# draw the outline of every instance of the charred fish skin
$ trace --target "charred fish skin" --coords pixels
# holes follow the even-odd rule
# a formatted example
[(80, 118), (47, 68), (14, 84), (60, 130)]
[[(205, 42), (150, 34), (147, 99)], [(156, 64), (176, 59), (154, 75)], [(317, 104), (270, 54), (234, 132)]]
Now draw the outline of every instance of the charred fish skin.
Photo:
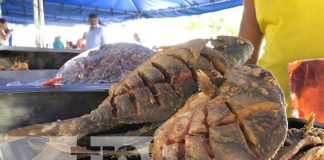
[[(160, 52), (158, 52), (141, 65), (127, 75), (119, 82), (113, 85), (108, 96), (97, 109), (86, 115), (80, 117), (52, 123), (29, 126), (14, 130), (8, 133), (9, 136), (21, 136), (32, 135), (37, 136), (41, 135), (46, 136), (77, 136), (80, 138), (91, 133), (109, 130), (120, 124), (135, 124), (149, 122), (163, 122), (173, 115), (179, 108), (183, 106), (190, 96), (198, 92), (197, 76), (196, 73), (199, 69), (206, 73), (217, 86), (221, 84), (224, 80), (223, 73), (225, 73), (236, 65), (242, 65), (252, 53), (253, 47), (249, 41), (237, 37), (223, 36), (215, 40), (197, 39), (178, 45), (166, 47)], [(217, 47), (211, 48), (206, 45), (209, 41)], [(225, 45), (226, 47), (218, 49), (219, 44)]]
[(287, 123), (285, 111), (285, 103), (282, 91), (271, 73), (254, 65), (250, 65), (231, 70), (225, 74), (225, 80), (219, 88), (219, 94), (205, 94), (210, 92), (204, 91), (192, 96), (183, 107), (173, 116), (168, 120), (155, 132), (152, 153), (153, 160), (168, 159), (218, 159), (222, 160), (243, 159), (251, 160), (256, 159), (272, 159), (284, 142), (287, 131)]
[(275, 160), (289, 160), (306, 159), (304, 160), (311, 159), (323, 159), (324, 157), (324, 129), (318, 128), (312, 128), (311, 131), (307, 132), (306, 133), (305, 128), (298, 129), (294, 128), (288, 130), (287, 136), (284, 144), (279, 150), (274, 159)]
[[(134, 123), (134, 118), (139, 121), (154, 120), (151, 112), (158, 112), (161, 114), (155, 118), (164, 119), (170, 117), (179, 107), (180, 109), (190, 96), (198, 91), (197, 77), (196, 73), (199, 69), (207, 74), (213, 82), (219, 85), (224, 79), (223, 75), (215, 65), (215, 62), (226, 65), (227, 70), (237, 65), (241, 65), (245, 63), (246, 57), (250, 57), (253, 50), (253, 48), (249, 41), (234, 37), (225, 36), (220, 37), (222, 45), (229, 46), (222, 50), (218, 50), (206, 47), (207, 40), (200, 39), (190, 41), (186, 43), (166, 48), (160, 53), (155, 55), (142, 65), (137, 68), (120, 82), (113, 86), (110, 92), (111, 97), (110, 102), (115, 110), (114, 114), (117, 116), (137, 116), (135, 117), (125, 117), (125, 120), (129, 119)], [(195, 56), (195, 52), (198, 48), (200, 55), (197, 59)], [(127, 113), (136, 113), (134, 114), (124, 114)], [(122, 102), (119, 100), (125, 98)], [(198, 43), (198, 47), (194, 45)], [(126, 106), (124, 103), (127, 101)], [(240, 57), (236, 55), (242, 55)], [(232, 57), (230, 59), (226, 57)], [(236, 62), (235, 64), (230, 62)], [(243, 44), (240, 40), (244, 42)]]

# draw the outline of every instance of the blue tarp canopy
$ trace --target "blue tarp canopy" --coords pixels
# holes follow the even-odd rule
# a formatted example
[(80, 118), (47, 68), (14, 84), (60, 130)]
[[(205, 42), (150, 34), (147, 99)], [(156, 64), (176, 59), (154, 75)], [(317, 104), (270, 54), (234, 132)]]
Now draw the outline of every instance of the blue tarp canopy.
[[(63, 25), (72, 24), (82, 24), (87, 23), (87, 17), (89, 13), (97, 13), (99, 16), (102, 22), (106, 24), (112, 22), (120, 22), (140, 18), (157, 18), (168, 17), (185, 16), (206, 13), (242, 5), (242, 0), (44, 0), (45, 24)], [(33, 0), (3, 0), (1, 7), (3, 17), (7, 19), (12, 23), (25, 24), (29, 24), (33, 23)]]

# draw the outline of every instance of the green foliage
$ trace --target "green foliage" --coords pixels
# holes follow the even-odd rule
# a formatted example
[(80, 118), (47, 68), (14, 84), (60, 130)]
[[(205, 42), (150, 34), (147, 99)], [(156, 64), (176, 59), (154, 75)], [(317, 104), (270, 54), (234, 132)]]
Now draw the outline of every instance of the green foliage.
[(208, 30), (211, 36), (215, 36), (220, 34), (219, 33), (230, 35), (237, 35), (238, 33), (238, 26), (232, 26), (228, 23), (227, 18), (230, 18), (229, 15), (221, 15), (209, 14), (211, 15), (206, 15), (200, 16), (202, 15), (191, 16), (187, 17), (187, 20), (185, 20), (183, 25), (184, 25), (187, 30), (191, 31)]
[(198, 16), (191, 16), (189, 19), (189, 23), (188, 21), (185, 27), (187, 28), (185, 29), (192, 30), (197, 30), (202, 29), (204, 24), (203, 20), (200, 15), (196, 15)]

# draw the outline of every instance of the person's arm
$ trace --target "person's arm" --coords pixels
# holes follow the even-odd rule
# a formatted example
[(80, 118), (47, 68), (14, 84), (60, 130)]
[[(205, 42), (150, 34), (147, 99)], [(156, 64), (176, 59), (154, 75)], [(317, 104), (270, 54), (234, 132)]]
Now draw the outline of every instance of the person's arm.
[(241, 24), (239, 34), (240, 37), (248, 39), (251, 41), (254, 47), (254, 51), (251, 58), (245, 63), (250, 64), (256, 64), (258, 60), (259, 56), (260, 48), (262, 42), (263, 36), (263, 35), (259, 27), (259, 25), (256, 18), (255, 6), (254, 5), (254, 0), (244, 0), (244, 9)]
[(9, 39), (13, 31), (14, 30), (10, 30), (6, 35), (2, 30), (0, 33), (0, 38), (6, 41), (7, 40)]

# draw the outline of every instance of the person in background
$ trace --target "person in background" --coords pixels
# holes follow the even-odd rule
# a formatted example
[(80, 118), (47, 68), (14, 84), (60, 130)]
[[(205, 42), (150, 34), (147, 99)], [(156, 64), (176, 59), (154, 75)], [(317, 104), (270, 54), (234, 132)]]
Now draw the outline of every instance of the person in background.
[(142, 42), (138, 34), (139, 33), (134, 33), (133, 35), (134, 41), (136, 44), (141, 45), (142, 45)]
[(58, 49), (64, 49), (64, 45), (62, 41), (61, 42), (61, 37), (60, 36), (56, 36), (54, 41), (53, 44), (53, 48)]
[(77, 44), (77, 49), (79, 49), (83, 50), (85, 48), (86, 40), (87, 32), (84, 32), (84, 33), (81, 39), (78, 40), (76, 46)]
[(73, 42), (71, 41), (66, 41), (66, 47), (64, 48), (68, 49), (72, 49), (73, 45)]
[[(322, 47), (324, 40), (324, 11), (324, 0), (297, 1), (291, 0), (276, 0), (272, 1), (266, 0), (244, 0), (244, 9), (239, 36), (250, 40), (254, 46), (255, 50), (251, 58), (248, 63), (257, 64), (271, 71), (278, 81), (285, 94), (286, 101), (287, 105), (290, 105), (289, 87), (288, 64), (297, 60), (305, 59), (318, 58), (324, 57), (324, 47)], [(264, 37), (266, 42), (264, 49), (265, 53), (259, 61), (259, 50)], [(291, 115), (290, 110), (290, 106), (287, 109), (289, 117)]]
[[(2, 18), (0, 18), (0, 45), (7, 46), (9, 46), (9, 40), (12, 34), (13, 30), (14, 29), (8, 29), (8, 23), (6, 19)], [(8, 32), (4, 31), (6, 30), (10, 30)]]
[(103, 30), (104, 29), (99, 26), (99, 20), (97, 15), (93, 13), (91, 13), (90, 15), (89, 13), (88, 19), (90, 26), (90, 28), (87, 34), (86, 38), (86, 42), (85, 49), (87, 50), (92, 48), (99, 47), (105, 44), (106, 44), (106, 42)]
[[(11, 33), (11, 36), (9, 38), (9, 46), (13, 46), (13, 41), (12, 43), (13, 39), (12, 37), (13, 37)], [(5, 32), (7, 35), (10, 31), (11, 30), (7, 28), (5, 31)]]

